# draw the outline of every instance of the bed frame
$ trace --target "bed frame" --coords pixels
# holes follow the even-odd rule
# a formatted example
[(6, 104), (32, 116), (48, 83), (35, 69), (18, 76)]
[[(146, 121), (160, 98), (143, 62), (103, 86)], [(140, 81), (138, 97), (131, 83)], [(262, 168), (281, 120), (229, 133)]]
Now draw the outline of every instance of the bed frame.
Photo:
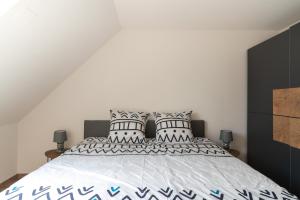
[[(110, 125), (110, 121), (108, 120), (85, 120), (84, 123), (84, 138), (91, 137), (107, 137), (109, 133)], [(202, 120), (192, 120), (191, 124), (192, 128), (193, 135), (196, 137), (204, 137), (205, 135), (204, 121)], [(146, 125), (146, 138), (153, 138), (155, 137), (156, 127), (154, 120), (149, 120)]]

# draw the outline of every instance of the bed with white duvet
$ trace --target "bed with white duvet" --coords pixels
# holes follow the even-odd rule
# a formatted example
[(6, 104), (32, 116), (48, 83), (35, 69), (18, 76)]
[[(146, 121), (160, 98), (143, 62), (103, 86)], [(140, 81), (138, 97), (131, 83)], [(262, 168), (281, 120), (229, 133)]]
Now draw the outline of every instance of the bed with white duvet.
[(198, 200), (220, 199), (227, 200), (268, 200), (272, 199), (291, 200), (299, 199), (263, 175), (253, 169), (243, 162), (228, 153), (219, 146), (204, 138), (194, 138), (194, 142), (187, 144), (168, 144), (158, 143), (150, 139), (144, 144), (110, 144), (106, 138), (97, 137), (97, 138), (90, 137), (72, 148), (59, 157), (46, 164), (25, 177), (0, 194), (0, 200), (109, 200), (187, 200), (191, 199)]

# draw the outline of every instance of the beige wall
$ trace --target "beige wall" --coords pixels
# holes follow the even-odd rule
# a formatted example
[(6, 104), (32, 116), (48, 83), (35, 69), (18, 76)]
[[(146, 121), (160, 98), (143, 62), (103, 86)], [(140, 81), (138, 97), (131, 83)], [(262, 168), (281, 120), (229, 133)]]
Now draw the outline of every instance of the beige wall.
[(9, 125), (4, 125), (0, 127), (0, 179), (0, 183), (6, 180), (16, 174), (17, 170), (17, 124), (7, 124)]
[(52, 134), (55, 129), (67, 129), (69, 138), (68, 145), (72, 145), (80, 141), (83, 137), (83, 119), (109, 119), (109, 109), (114, 108), (147, 111), (179, 111), (189, 109), (194, 111), (193, 119), (202, 119), (206, 121), (206, 133), (208, 138), (217, 141), (220, 129), (232, 129), (235, 133), (233, 146), (241, 151), (244, 159), (246, 152), (246, 78), (247, 61), (246, 52), (248, 48), (270, 37), (275, 32), (248, 31), (147, 31), (123, 30), (100, 49), (81, 67), (70, 76), (57, 88), (25, 117), (18, 123), (18, 172), (28, 172), (42, 165), (46, 160), (43, 153), (48, 149), (56, 147), (52, 140)]
[[(18, 4), (11, 9), (6, 15), (0, 17), (0, 108), (0, 126), (19, 121), (28, 113), (78, 67), (82, 65), (99, 47), (121, 29), (113, 0), (42, 0), (21, 0), (17, 0)], [(0, 2), (0, 13), (3, 6)], [(4, 2), (13, 2), (10, 0)]]

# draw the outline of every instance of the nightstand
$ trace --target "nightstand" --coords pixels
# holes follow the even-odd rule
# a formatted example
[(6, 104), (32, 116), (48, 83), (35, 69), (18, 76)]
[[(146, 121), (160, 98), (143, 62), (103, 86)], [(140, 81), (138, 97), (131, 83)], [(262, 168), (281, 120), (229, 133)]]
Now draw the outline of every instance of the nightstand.
[[(51, 149), (53, 150), (49, 150), (45, 152), (45, 156), (47, 157), (47, 162), (49, 162), (49, 161), (54, 159), (63, 154), (63, 152), (61, 153), (56, 150), (57, 149)], [(67, 150), (69, 149), (64, 149)]]
[(237, 150), (233, 149), (228, 149), (227, 151), (232, 155), (235, 157), (238, 157), (240, 154), (241, 153)]

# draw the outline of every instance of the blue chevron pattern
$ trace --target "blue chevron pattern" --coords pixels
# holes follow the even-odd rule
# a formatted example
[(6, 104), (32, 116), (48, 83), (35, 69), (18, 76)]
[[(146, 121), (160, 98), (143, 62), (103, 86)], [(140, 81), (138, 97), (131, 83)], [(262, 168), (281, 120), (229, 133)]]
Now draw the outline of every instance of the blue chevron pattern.
[[(30, 185), (23, 187), (18, 187), (17, 189), (11, 188), (0, 194), (0, 200), (28, 200), (22, 197), (28, 196), (27, 192), (31, 195), (32, 193), (32, 199), (63, 200), (111, 200), (115, 199), (130, 200), (139, 200), (143, 199), (148, 200), (159, 200), (163, 199), (178, 200), (209, 200), (203, 197), (210, 196), (212, 200), (214, 199), (225, 200), (225, 199), (232, 200), (240, 200), (244, 199), (249, 200), (269, 200), (273, 199), (290, 200), (299, 200), (297, 197), (289, 193), (284, 188), (280, 194), (268, 189), (256, 191), (250, 191), (246, 189), (233, 189), (230, 194), (228, 194), (219, 189), (212, 189), (207, 191), (207, 193), (203, 192), (199, 193), (193, 192), (196, 190), (189, 189), (185, 189), (178, 191), (169, 186), (155, 190), (145, 186), (133, 188), (131, 186), (122, 191), (121, 186), (111, 186), (106, 191), (95, 186), (84, 186), (77, 188), (73, 185), (57, 187), (52, 185), (47, 187), (41, 186), (31, 190)], [(129, 189), (132, 190), (131, 194), (125, 194)], [(236, 196), (236, 198), (232, 198), (232, 196)]]

